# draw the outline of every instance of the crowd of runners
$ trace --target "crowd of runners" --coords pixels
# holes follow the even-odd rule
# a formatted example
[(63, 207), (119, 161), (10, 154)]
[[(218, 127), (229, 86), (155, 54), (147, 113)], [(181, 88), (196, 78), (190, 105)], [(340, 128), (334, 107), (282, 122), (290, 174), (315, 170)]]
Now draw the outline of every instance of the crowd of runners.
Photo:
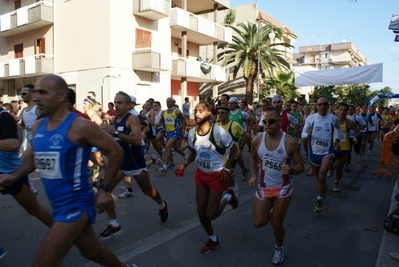
[[(237, 97), (223, 94), (215, 100), (201, 101), (194, 106), (186, 97), (181, 110), (173, 97), (162, 100), (149, 99), (139, 108), (136, 97), (121, 91), (117, 93), (106, 111), (96, 99), (95, 92), (89, 91), (82, 104), (82, 112), (75, 109), (76, 94), (60, 76), (48, 75), (39, 79), (35, 85), (29, 84), (22, 88), (21, 95), (26, 107), (19, 103), (4, 103), (0, 112), (0, 189), (3, 194), (9, 194), (32, 215), (36, 217), (50, 228), (34, 259), (33, 266), (59, 266), (72, 245), (76, 245), (83, 256), (105, 266), (124, 266), (111, 251), (102, 245), (96, 236), (106, 239), (121, 232), (122, 228), (117, 216), (117, 210), (111, 194), (116, 193), (121, 200), (133, 196), (132, 177), (136, 180), (142, 192), (156, 202), (161, 223), (166, 223), (169, 217), (168, 203), (157, 189), (152, 186), (149, 171), (150, 165), (158, 165), (155, 170), (163, 175), (181, 176), (185, 168), (195, 161), (196, 167), (194, 182), (198, 217), (208, 239), (199, 251), (207, 254), (219, 246), (219, 239), (215, 232), (211, 221), (217, 218), (229, 203), (235, 210), (238, 206), (239, 185), (235, 180), (247, 181), (249, 187), (256, 187), (253, 208), (253, 223), (256, 228), (271, 224), (276, 238), (272, 263), (277, 265), (283, 263), (285, 255), (283, 244), (285, 233), (283, 222), (293, 194), (293, 176), (304, 172), (304, 160), (308, 160), (311, 168), (306, 175), (316, 177), (317, 196), (315, 202), (314, 212), (322, 212), (324, 199), (328, 189), (327, 178), (336, 174), (332, 192), (339, 192), (344, 172), (351, 172), (351, 159), (356, 155), (364, 161), (374, 148), (374, 144), (383, 141), (383, 136), (399, 123), (399, 112), (391, 108), (360, 107), (343, 103), (330, 103), (323, 97), (311, 105), (302, 105), (296, 101), (285, 101), (279, 96), (264, 99), (261, 103), (253, 103), (252, 108), (243, 100), (239, 101)], [(51, 213), (37, 202), (35, 197), (38, 193), (29, 176), (37, 169), (52, 207)], [(109, 223), (104, 231), (96, 235), (92, 227), (95, 222), (96, 209), (107, 214)], [(123, 192), (112, 192), (121, 180), (127, 185)], [(249, 166), (242, 156), (245, 150), (250, 152)], [(238, 163), (242, 174), (237, 178), (234, 170)], [(6, 251), (0, 247), (0, 258), (4, 257)]]

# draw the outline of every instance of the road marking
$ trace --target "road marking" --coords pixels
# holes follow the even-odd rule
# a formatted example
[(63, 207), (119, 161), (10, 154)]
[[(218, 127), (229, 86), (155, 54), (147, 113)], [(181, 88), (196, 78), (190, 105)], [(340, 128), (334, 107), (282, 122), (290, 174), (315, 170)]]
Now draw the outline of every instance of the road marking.
[[(126, 262), (141, 254), (146, 252), (176, 237), (187, 232), (200, 225), (200, 223), (197, 217), (192, 218), (187, 220), (179, 223), (176, 225), (172, 225), (168, 228), (155, 234), (124, 247), (124, 248), (113, 252), (122, 262)], [(252, 192), (246, 194), (239, 197), (239, 202), (242, 204), (254, 199), (254, 195)], [(81, 267), (85, 267), (98, 266), (93, 261), (88, 263)], [(224, 209), (223, 213), (230, 211), (233, 208), (229, 205)]]

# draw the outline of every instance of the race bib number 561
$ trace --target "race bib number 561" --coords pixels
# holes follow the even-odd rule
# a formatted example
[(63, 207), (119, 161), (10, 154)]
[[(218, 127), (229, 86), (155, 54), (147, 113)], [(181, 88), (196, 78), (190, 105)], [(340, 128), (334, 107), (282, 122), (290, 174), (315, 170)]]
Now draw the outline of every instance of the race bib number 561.
[(51, 179), (61, 179), (62, 177), (61, 171), (60, 168), (60, 153), (58, 152), (34, 152), (36, 167), (39, 170), (41, 177)]

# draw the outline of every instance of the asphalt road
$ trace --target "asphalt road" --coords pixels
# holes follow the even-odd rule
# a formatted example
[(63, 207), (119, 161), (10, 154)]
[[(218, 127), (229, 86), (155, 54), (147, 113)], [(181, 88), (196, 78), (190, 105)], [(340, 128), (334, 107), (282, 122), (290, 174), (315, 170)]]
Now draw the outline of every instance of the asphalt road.
[[(249, 188), (246, 182), (240, 180), (241, 170), (236, 168), (237, 183), (240, 185), (239, 206), (235, 211), (228, 206), (222, 215), (213, 222), (216, 233), (220, 241), (220, 247), (207, 254), (202, 254), (198, 251), (208, 238), (197, 220), (193, 179), (195, 167), (194, 163), (186, 169), (184, 178), (176, 178), (172, 172), (163, 175), (156, 172), (154, 166), (149, 169), (152, 183), (169, 203), (170, 218), (164, 225), (160, 222), (156, 203), (142, 193), (134, 182), (134, 196), (126, 199), (115, 199), (119, 219), (122, 224), (122, 233), (101, 242), (108, 247), (122, 260), (127, 263), (136, 263), (140, 266), (160, 266), (164, 267), (194, 266), (198, 267), (217, 266), (272, 266), (271, 259), (273, 255), (274, 235), (270, 225), (257, 229), (252, 224), (252, 209), (254, 190)], [(396, 178), (380, 174), (375, 175), (371, 172), (379, 168), (380, 150), (382, 146), (376, 146), (373, 155), (367, 157), (365, 162), (361, 162), (359, 156), (353, 155), (352, 173), (345, 173), (341, 183), (341, 192), (332, 192), (334, 178), (328, 178), (329, 188), (322, 213), (313, 213), (317, 194), (315, 177), (306, 177), (309, 164), (305, 161), (306, 171), (294, 178), (295, 192), (285, 222), (286, 235), (284, 244), (286, 255), (284, 266), (350, 266), (375, 267), (383, 232), (382, 224), (388, 212), (392, 191)], [(47, 228), (35, 218), (29, 215), (9, 196), (1, 196), (0, 200), (1, 218), (0, 222), (1, 234), (0, 245), (8, 249), (8, 254), (0, 262), (0, 266), (29, 266), (40, 243), (46, 235)], [(62, 266), (97, 266), (81, 256), (76, 248), (72, 248), (64, 260)], [(107, 225), (106, 214), (97, 215), (97, 222), (94, 226), (96, 233), (100, 233)], [(33, 180), (40, 192), (38, 199), (40, 203), (48, 207), (48, 203), (39, 179)], [(113, 193), (117, 195), (125, 189), (122, 181)], [(176, 162), (180, 163), (183, 158), (179, 155), (175, 155)], [(245, 152), (244, 157), (248, 166), (249, 153)]]

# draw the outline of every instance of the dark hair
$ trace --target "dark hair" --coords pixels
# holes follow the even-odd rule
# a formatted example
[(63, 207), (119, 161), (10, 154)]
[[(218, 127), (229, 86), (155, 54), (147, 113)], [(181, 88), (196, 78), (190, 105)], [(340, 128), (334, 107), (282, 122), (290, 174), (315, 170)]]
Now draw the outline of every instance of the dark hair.
[(5, 103), (1, 105), (3, 108), (4, 109), (8, 110), (7, 109), (11, 112), (9, 113), (13, 113), (13, 106), (9, 103)]
[(230, 99), (230, 96), (227, 94), (222, 94), (221, 97), (223, 96), (227, 98), (228, 101)]
[(348, 106), (348, 110), (351, 106), (354, 110), (355, 108), (356, 107), (352, 104), (349, 104)]
[(156, 104), (160, 106), (161, 106), (161, 103), (158, 101), (154, 101), (154, 104)]
[(128, 103), (132, 103), (130, 96), (126, 93), (122, 91), (118, 91), (116, 94), (116, 95), (119, 94), (123, 96), (127, 104)]
[(114, 103), (113, 102), (109, 102), (108, 105), (110, 105), (114, 106)]
[(73, 106), (75, 105), (76, 101), (76, 93), (73, 89), (69, 88), (68, 89), (68, 94), (67, 99), (72, 105)]
[(95, 92), (91, 91), (89, 91), (88, 94), (91, 93), (95, 98), (96, 96)]
[(190, 98), (186, 97), (185, 96), (185, 100), (188, 100)]
[(205, 105), (206, 109), (212, 113), (212, 109), (210, 105), (210, 104), (205, 101), (201, 100), (196, 106), (199, 106), (197, 105), (201, 104)]
[(341, 102), (338, 104), (338, 108), (342, 106), (344, 106), (348, 109), (349, 108), (348, 104), (344, 102)]
[(34, 85), (32, 84), (27, 84), (22, 87), (24, 88), (29, 88), (29, 92), (31, 93), (33, 91), (34, 87)]
[(248, 105), (246, 101), (247, 100), (241, 100), (241, 104), (242, 102), (246, 107)]

